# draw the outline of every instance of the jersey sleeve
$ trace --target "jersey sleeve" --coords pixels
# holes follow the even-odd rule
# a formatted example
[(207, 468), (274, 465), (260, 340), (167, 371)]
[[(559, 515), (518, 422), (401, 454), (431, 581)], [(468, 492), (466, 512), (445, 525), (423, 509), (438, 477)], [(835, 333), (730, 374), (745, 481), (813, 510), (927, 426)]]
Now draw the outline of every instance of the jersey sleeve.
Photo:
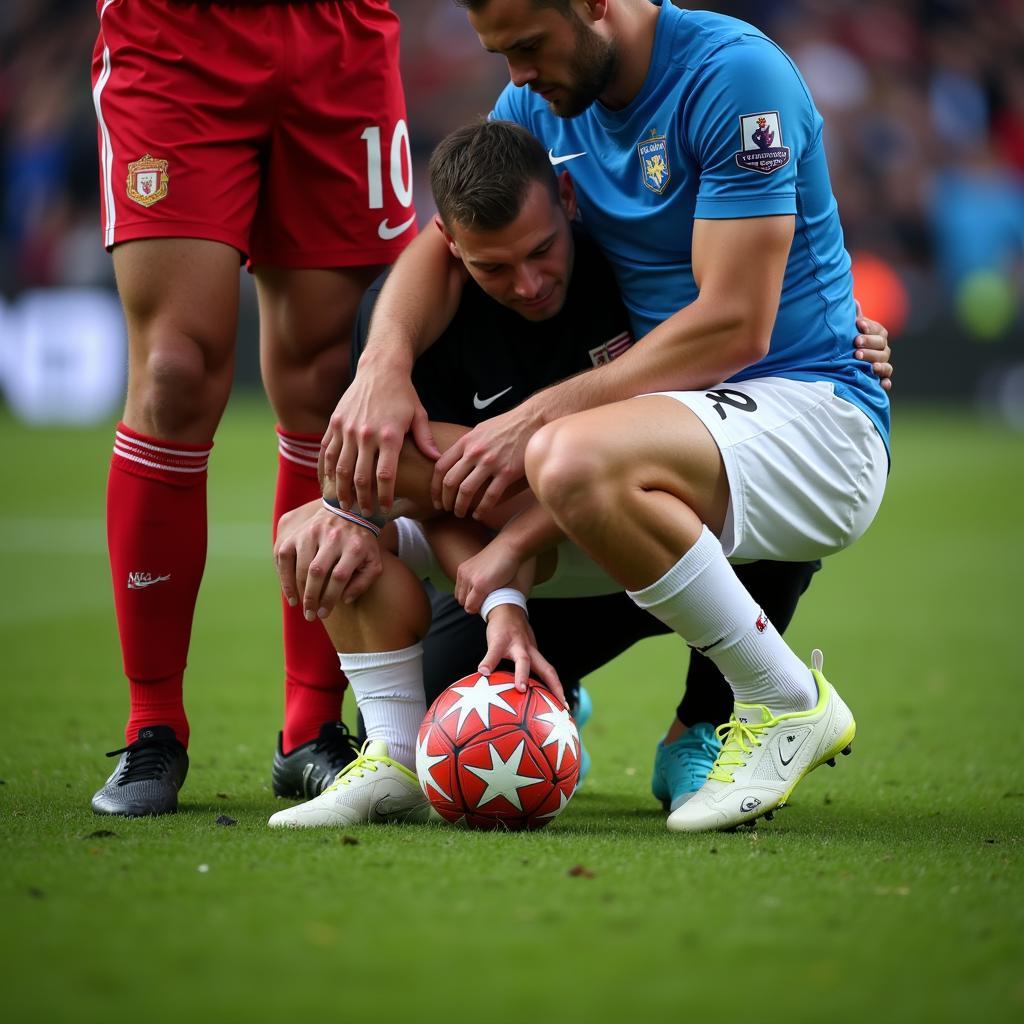
[(710, 58), (686, 104), (683, 141), (701, 169), (694, 217), (698, 219), (727, 219), (796, 214), (797, 174), (800, 161), (811, 145), (819, 119), (803, 80), (789, 59), (767, 39), (746, 36), (740, 41), (723, 48)]

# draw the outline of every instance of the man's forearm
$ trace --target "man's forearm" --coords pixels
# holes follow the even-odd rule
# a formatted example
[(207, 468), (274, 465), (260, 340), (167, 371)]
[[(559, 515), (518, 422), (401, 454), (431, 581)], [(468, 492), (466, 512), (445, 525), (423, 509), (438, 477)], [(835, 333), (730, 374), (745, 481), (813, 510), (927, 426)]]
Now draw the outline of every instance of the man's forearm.
[(526, 401), (539, 427), (563, 416), (656, 391), (700, 389), (719, 383), (760, 359), (767, 350), (770, 332), (753, 330), (741, 313), (698, 299), (654, 329), (624, 354), (609, 364), (590, 370), (539, 392)]
[(546, 509), (534, 501), (532, 505), (513, 518), (499, 531), (498, 538), (509, 546), (523, 562), (552, 550), (563, 540), (565, 536)]
[[(666, 319), (614, 362), (534, 396), (530, 401), (540, 425), (568, 414), (655, 391), (700, 389), (713, 386), (763, 358), (769, 350), (794, 232), (794, 217), (782, 216), (743, 220), (695, 221), (692, 248), (693, 274), (700, 292), (696, 300)], [(757, 252), (757, 259), (750, 259), (749, 252)]]

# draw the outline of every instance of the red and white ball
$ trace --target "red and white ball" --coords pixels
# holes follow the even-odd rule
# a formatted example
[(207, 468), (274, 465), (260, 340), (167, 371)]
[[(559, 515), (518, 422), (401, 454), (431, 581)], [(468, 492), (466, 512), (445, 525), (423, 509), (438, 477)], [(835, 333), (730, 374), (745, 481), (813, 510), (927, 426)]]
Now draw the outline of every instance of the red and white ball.
[(511, 672), (497, 671), (487, 677), (473, 673), (445, 689), (429, 709), (419, 731), (415, 762), (421, 787), (437, 812), (449, 821), (477, 829), (539, 830), (559, 815), (573, 794), (579, 779), (580, 739), (572, 716), (543, 685), (531, 679), (524, 694), (516, 690)]

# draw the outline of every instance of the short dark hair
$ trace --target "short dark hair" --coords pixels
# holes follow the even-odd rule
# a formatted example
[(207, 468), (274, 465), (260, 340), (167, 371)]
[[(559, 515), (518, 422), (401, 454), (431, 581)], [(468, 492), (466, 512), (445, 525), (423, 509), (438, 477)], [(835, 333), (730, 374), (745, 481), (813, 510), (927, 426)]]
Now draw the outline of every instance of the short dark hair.
[(434, 150), (429, 166), (431, 188), (440, 217), (450, 231), (454, 225), (475, 229), (494, 230), (506, 227), (519, 215), (531, 184), (538, 181), (546, 186), (554, 202), (558, 202), (557, 178), (542, 144), (521, 126), (507, 121), (479, 119), (450, 133)]
[[(534, 7), (543, 7), (554, 8), (560, 11), (565, 17), (569, 15), (571, 8), (571, 0), (533, 0)], [(479, 10), (487, 5), (491, 0), (454, 0), (455, 5), (473, 11)]]

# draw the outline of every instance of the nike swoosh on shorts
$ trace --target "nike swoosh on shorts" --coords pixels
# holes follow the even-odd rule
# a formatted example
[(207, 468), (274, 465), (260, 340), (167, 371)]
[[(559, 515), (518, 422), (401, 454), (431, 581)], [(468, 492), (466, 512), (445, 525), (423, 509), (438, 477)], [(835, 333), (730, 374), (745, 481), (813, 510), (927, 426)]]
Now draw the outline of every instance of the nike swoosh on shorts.
[(378, 235), (383, 240), (391, 240), (395, 238), (412, 226), (416, 219), (414, 214), (406, 221), (399, 225), (392, 227), (389, 225), (387, 219), (382, 220), (378, 227)]

